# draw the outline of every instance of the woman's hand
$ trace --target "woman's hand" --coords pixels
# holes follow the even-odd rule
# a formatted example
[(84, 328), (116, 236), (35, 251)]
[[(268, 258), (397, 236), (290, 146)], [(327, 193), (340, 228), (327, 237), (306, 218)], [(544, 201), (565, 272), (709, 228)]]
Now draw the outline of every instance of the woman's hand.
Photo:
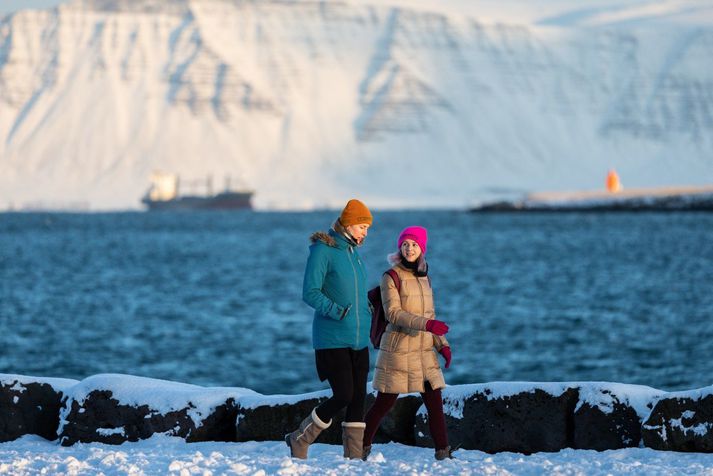
[(438, 336), (442, 336), (446, 334), (449, 330), (449, 328), (445, 322), (433, 319), (434, 320), (429, 320), (426, 324), (426, 330), (431, 333)]
[(445, 368), (448, 369), (450, 365), (452, 357), (452, 355), (451, 350), (449, 346), (445, 346), (440, 349), (439, 353), (443, 356), (446, 362), (445, 364)]
[(339, 320), (343, 320), (349, 312), (352, 306), (350, 303), (349, 305), (345, 307), (343, 311), (341, 312)]

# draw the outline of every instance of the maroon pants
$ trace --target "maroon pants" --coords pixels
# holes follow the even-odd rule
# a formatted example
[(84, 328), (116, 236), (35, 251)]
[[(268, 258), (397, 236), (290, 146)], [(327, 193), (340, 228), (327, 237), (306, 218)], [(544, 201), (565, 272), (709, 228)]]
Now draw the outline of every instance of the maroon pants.
[[(441, 393), (440, 389), (436, 390), (432, 389), (429, 383), (425, 382), (425, 391), (421, 395), (427, 409), (429, 428), (437, 450), (448, 448), (448, 443), (442, 399)], [(383, 418), (390, 410), (397, 400), (398, 394), (378, 392), (375, 402), (366, 414), (365, 421), (366, 425), (363, 443), (365, 447), (371, 445), (375, 434)]]

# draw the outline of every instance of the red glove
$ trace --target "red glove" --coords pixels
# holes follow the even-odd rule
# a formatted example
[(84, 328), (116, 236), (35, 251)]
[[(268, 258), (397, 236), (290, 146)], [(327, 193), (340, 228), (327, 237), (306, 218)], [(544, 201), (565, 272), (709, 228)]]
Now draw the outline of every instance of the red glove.
[(426, 325), (426, 330), (431, 333), (438, 336), (442, 336), (446, 334), (449, 330), (449, 328), (445, 322), (433, 319), (435, 320), (429, 320)]
[(452, 357), (452, 355), (451, 350), (449, 346), (443, 346), (439, 352), (445, 359), (446, 363), (445, 364), (445, 368), (448, 369), (450, 365)]

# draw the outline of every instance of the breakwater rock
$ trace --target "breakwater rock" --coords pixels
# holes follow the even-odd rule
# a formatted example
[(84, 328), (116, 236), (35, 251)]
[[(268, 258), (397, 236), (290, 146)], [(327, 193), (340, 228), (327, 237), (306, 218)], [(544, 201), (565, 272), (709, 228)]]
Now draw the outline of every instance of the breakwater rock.
[(652, 211), (661, 212), (688, 211), (709, 212), (713, 211), (713, 186), (689, 186), (687, 187), (670, 187), (627, 189), (613, 192), (596, 190), (592, 191), (546, 192), (532, 193), (522, 198), (511, 200), (502, 200), (483, 204), (471, 209), (472, 212), (482, 213), (499, 212), (648, 212)]
[[(0, 441), (9, 441), (26, 434), (36, 434), (64, 445), (93, 442), (116, 444), (148, 438), (154, 434), (164, 434), (183, 438), (187, 441), (222, 441), (279, 440), (318, 404), (329, 396), (328, 390), (298, 395), (262, 395), (245, 388), (211, 388), (133, 376), (113, 374), (95, 375), (80, 381), (0, 374)], [(491, 383), (450, 386), (443, 390), (444, 407), (450, 442), (454, 446), (494, 453), (504, 451), (530, 453), (568, 448), (603, 450), (643, 446), (661, 450), (713, 452), (713, 386), (685, 392), (666, 392), (643, 386), (603, 382), (495, 382)], [(402, 395), (383, 423), (376, 438), (377, 443), (392, 441), (410, 445), (431, 446), (426, 413), (419, 395)], [(341, 444), (339, 416), (317, 442)], [(367, 399), (367, 408), (373, 401), (373, 391)]]

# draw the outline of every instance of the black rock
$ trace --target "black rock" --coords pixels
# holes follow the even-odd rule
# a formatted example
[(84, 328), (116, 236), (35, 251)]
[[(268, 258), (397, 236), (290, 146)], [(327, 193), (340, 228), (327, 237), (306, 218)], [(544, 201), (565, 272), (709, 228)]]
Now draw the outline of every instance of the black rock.
[[(566, 389), (559, 397), (539, 389), (488, 400), (488, 395), (493, 394), (490, 389), (486, 388), (461, 399), (454, 399), (444, 396), (444, 406), (457, 407), (462, 410), (462, 419), (446, 414), (446, 422), (450, 446), (479, 450), (490, 453), (508, 451), (528, 454), (541, 451), (556, 452), (571, 445), (573, 426), (572, 418), (578, 398), (578, 390), (574, 388)], [(416, 418), (415, 434), (416, 444), (420, 446), (433, 446), (425, 414), (419, 413)]]
[(702, 397), (693, 394), (689, 397), (678, 394), (676, 397), (660, 398), (642, 427), (642, 434), (644, 445), (652, 449), (686, 452), (713, 452), (713, 394)]
[(52, 441), (56, 439), (59, 422), (59, 415), (63, 393), (47, 383), (40, 382), (22, 383), (14, 379), (0, 380), (0, 442), (10, 441), (27, 434), (35, 434)]
[[(302, 420), (310, 414), (312, 410), (327, 399), (328, 392), (317, 392), (313, 394), (306, 394), (304, 399), (281, 404), (282, 399), (268, 396), (259, 397), (257, 404), (253, 396), (237, 404), (236, 441), (282, 441), (286, 434), (296, 429)], [(414, 444), (413, 430), (416, 412), (421, 403), (420, 397), (407, 395), (398, 399), (390, 412), (385, 416), (374, 439), (374, 443), (383, 443), (392, 441), (407, 444)], [(341, 424), (344, 420), (344, 410), (335, 416), (330, 427), (321, 433), (315, 443), (342, 444)], [(365, 412), (370, 408), (375, 399), (373, 394), (368, 394), (365, 404)]]
[[(641, 422), (635, 409), (619, 401), (618, 396), (610, 395), (613, 401), (609, 412), (605, 412), (597, 406), (593, 406), (588, 403), (584, 403), (574, 412), (574, 431), (572, 447), (578, 449), (591, 449), (599, 451), (629, 447), (637, 447), (641, 439)], [(602, 392), (609, 393), (607, 389)]]
[[(281, 399), (268, 396), (261, 397), (256, 405), (254, 398), (239, 401), (237, 408), (236, 433), (236, 441), (278, 441), (283, 440), (285, 435), (297, 428), (302, 420), (311, 414), (312, 410), (328, 398), (326, 397), (311, 397), (306, 395), (305, 399), (282, 404)], [(335, 418), (329, 428), (320, 434), (316, 442), (321, 443), (341, 444), (341, 420)]]
[(89, 393), (81, 403), (69, 398), (67, 414), (59, 436), (62, 445), (68, 446), (78, 442), (100, 442), (110, 444), (120, 444), (126, 441), (136, 441), (148, 438), (158, 433), (185, 438), (187, 442), (206, 441), (234, 441), (235, 437), (234, 422), (238, 411), (232, 397), (223, 404), (216, 407), (213, 412), (197, 425), (188, 413), (196, 407), (190, 402), (182, 409), (162, 413), (146, 404), (136, 405), (123, 404), (113, 397), (112, 390), (94, 390)]

